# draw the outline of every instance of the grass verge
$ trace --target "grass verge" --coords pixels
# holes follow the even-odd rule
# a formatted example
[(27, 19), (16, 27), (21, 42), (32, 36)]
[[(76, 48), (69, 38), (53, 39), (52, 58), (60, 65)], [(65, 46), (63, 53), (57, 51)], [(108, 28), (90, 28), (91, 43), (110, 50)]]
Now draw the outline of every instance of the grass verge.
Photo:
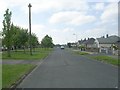
[(88, 55), (90, 54), (86, 52), (74, 51), (74, 53), (81, 55), (87, 55), (88, 58), (92, 58), (92, 59), (100, 61), (111, 64), (117, 66), (119, 65), (120, 67), (120, 62), (117, 58), (113, 58), (109, 56), (105, 55), (107, 56), (103, 55), (98, 56), (94, 56)]
[(7, 56), (7, 52), (6, 51), (2, 53), (2, 59), (5, 60), (9, 60), (7, 59), (11, 60), (10, 59), (14, 60), (12, 59), (17, 60), (37, 60), (44, 59), (47, 55), (48, 57), (48, 55), (52, 50), (52, 48), (45, 48), (47, 49), (43, 48), (36, 48), (36, 50), (32, 52), (33, 54), (34, 55), (30, 55), (30, 53), (27, 49), (25, 53), (24, 54), (24, 50), (18, 50), (17, 52), (15, 51), (11, 51), (11, 57), (9, 57)]
[(21, 65), (3, 65), (2, 70), (2, 88), (8, 88), (18, 80), (21, 78), (19, 77), (21, 77), (28, 72), (34, 67), (36, 66), (34, 65), (32, 65), (28, 64), (30, 65), (26, 64), (25, 65), (23, 64)]
[(96, 60), (102, 61), (110, 64), (118, 66), (118, 59), (107, 56), (89, 56), (92, 58)]
[(86, 52), (74, 51), (76, 54), (83, 55), (87, 55), (90, 54)]

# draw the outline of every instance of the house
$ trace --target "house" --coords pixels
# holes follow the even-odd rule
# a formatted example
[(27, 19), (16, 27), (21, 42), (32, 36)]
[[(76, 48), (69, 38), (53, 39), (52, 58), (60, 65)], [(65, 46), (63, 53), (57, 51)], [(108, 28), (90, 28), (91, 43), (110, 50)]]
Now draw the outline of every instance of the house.
[(99, 47), (99, 52), (101, 53), (114, 54), (115, 50), (114, 46), (117, 46), (117, 44), (120, 39), (120, 37), (116, 36), (117, 35), (110, 36), (109, 37), (107, 33), (106, 38), (104, 37), (98, 38), (97, 37), (95, 41), (95, 45), (98, 49)]
[(83, 49), (87, 51), (96, 51), (95, 48), (96, 50), (95, 39), (93, 38), (88, 38), (88, 40), (84, 39), (85, 40), (79, 40), (78, 43), (79, 41), (79, 46), (82, 51)]
[(89, 38), (91, 39), (87, 38), (89, 39), (83, 42), (83, 44), (84, 44), (86, 48), (91, 48), (95, 47), (94, 41), (96, 40), (93, 38)]
[(76, 47), (77, 44), (75, 43), (71, 43), (71, 47)]
[(82, 51), (85, 51), (85, 46), (84, 41), (85, 43), (86, 39), (82, 40), (83, 39), (79, 40), (77, 44), (78, 48)]

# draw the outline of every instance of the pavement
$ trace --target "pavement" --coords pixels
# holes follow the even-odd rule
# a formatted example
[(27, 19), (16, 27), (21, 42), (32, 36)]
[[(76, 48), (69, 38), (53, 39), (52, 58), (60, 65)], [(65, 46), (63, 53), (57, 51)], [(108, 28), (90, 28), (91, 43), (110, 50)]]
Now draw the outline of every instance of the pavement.
[(45, 60), (22, 81), (17, 87), (18, 88), (113, 88), (118, 87), (118, 68), (111, 65), (110, 64), (102, 63), (98, 61), (90, 59), (86, 57), (71, 53), (71, 51), (67, 50), (62, 50), (58, 48), (56, 48)]

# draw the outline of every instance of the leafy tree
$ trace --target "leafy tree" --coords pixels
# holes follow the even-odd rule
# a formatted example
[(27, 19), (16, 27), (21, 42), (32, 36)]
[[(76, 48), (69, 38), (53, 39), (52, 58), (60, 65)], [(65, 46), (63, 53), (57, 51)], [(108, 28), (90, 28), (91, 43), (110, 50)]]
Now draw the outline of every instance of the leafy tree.
[(11, 43), (11, 32), (10, 34), (11, 26), (11, 18), (12, 12), (8, 11), (10, 10), (8, 8), (5, 12), (4, 16), (3, 25), (3, 35), (5, 39), (6, 42), (5, 43), (7, 47), (8, 55), (8, 57), (12, 56), (10, 55)]
[(29, 41), (28, 43), (29, 36), (28, 31), (27, 29), (24, 29), (18, 26), (14, 26), (13, 24), (12, 28), (13, 32), (12, 33), (12, 37), (13, 45), (16, 51), (18, 47), (19, 48), (20, 48), (24, 49), (24, 53), (25, 53), (25, 48), (28, 48)]
[(21, 40), (19, 39), (20, 33), (20, 28), (18, 26), (14, 26), (13, 23), (11, 27), (12, 33), (12, 45), (13, 45), (15, 50), (17, 51), (17, 49), (20, 44)]
[(31, 37), (31, 41), (32, 47), (34, 50), (35, 52), (35, 46), (36, 48), (38, 44), (39, 45), (38, 39), (34, 33), (32, 33)]
[[(24, 49), (24, 54), (25, 52), (25, 48), (28, 48), (29, 46), (29, 40), (28, 42), (29, 38), (29, 34), (27, 29), (22, 28), (18, 26), (14, 26), (13, 23), (11, 25), (11, 17), (12, 13), (8, 11), (10, 10), (8, 9), (7, 9), (5, 14), (4, 15), (3, 26), (3, 30), (0, 34), (2, 34), (3, 38), (2, 39), (2, 45), (6, 47), (7, 47), (8, 53), (9, 58), (11, 56), (10, 53), (10, 49), (12, 48), (16, 50), (17, 52), (17, 48)], [(31, 37), (32, 46), (35, 48), (39, 43), (38, 44), (38, 39), (35, 34), (32, 34)]]
[(67, 43), (67, 45), (70, 49), (71, 47), (71, 43)]
[(28, 36), (28, 30), (22, 29), (20, 31), (19, 38), (20, 44), (23, 49), (24, 49), (24, 54), (25, 52), (25, 48), (28, 41), (29, 34)]
[[(18, 26), (14, 26), (12, 23), (10, 32), (11, 34), (11, 44), (13, 48), (14, 46), (14, 48), (17, 52), (17, 48), (23, 48), (24, 50), (25, 53), (25, 48), (28, 48), (29, 46), (29, 41), (28, 43), (29, 35), (28, 30), (26, 29), (24, 29)], [(38, 41), (38, 39), (34, 33), (31, 35), (31, 38), (32, 46), (35, 47), (39, 44)], [(3, 42), (4, 44), (3, 45), (7, 44), (6, 43), (6, 37), (3, 38)]]
[(47, 48), (52, 48), (54, 46), (52, 38), (47, 35), (42, 39), (41, 44), (41, 46)]

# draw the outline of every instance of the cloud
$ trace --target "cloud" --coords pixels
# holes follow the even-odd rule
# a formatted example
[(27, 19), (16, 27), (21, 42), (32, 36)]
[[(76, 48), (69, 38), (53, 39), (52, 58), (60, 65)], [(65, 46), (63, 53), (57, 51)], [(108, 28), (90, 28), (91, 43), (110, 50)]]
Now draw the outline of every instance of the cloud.
[(59, 29), (54, 29), (48, 30), (51, 32), (49, 34), (51, 35), (55, 44), (60, 44), (58, 43), (65, 44), (68, 42), (74, 42), (76, 40), (75, 36), (73, 36), (74, 31), (75, 32), (74, 28), (65, 27), (67, 28)]
[(85, 0), (88, 2), (101, 2), (99, 3), (104, 2), (119, 2), (119, 0)]
[[(48, 35), (52, 37), (54, 43), (56, 44), (61, 43), (65, 44), (67, 41), (67, 40), (70, 41), (74, 41), (74, 37), (70, 37), (70, 35), (72, 35), (74, 31), (74, 29), (72, 28), (68, 28), (68, 27), (61, 29), (54, 28), (50, 28), (45, 25), (41, 24), (33, 24), (31, 28), (33, 29), (31, 29), (32, 33), (35, 33), (39, 40), (40, 43), (41, 41), (45, 35)], [(28, 28), (28, 26), (26, 25), (19, 24), (20, 26), (24, 28)]]
[(83, 1), (77, 0), (1, 0), (1, 6), (4, 6), (1, 8), (6, 7), (4, 8), (9, 7), (9, 8), (12, 7), (12, 8), (19, 7), (23, 12), (27, 13), (28, 11), (28, 4), (31, 3), (32, 5), (32, 11), (33, 13), (37, 13), (46, 11), (51, 10), (55, 11), (62, 10), (72, 10), (70, 9), (77, 10), (85, 10), (89, 9), (89, 7), (86, 1), (84, 0)]
[(119, 2), (119, 0), (107, 0), (107, 2)]
[(103, 22), (113, 22), (113, 21), (117, 22), (118, 16), (118, 4), (116, 3), (112, 3), (107, 6), (106, 7), (104, 11), (101, 16), (102, 23)]
[(2, 0), (0, 2), (0, 14), (4, 12), (5, 12), (5, 11), (7, 8), (7, 4)]
[(77, 25), (81, 25), (94, 22), (96, 19), (94, 16), (87, 15), (85, 16), (86, 15), (82, 15), (78, 17), (79, 18), (73, 19), (70, 23), (70, 24)]
[(62, 32), (64, 33), (73, 32), (75, 30), (71, 28), (65, 28), (65, 30), (64, 28)]
[(105, 34), (106, 34), (107, 30), (104, 28), (95, 28), (91, 29), (86, 30), (86, 32), (85, 33), (87, 37), (99, 37)]
[(96, 20), (97, 19), (93, 16), (89, 15), (85, 15), (85, 13), (84, 12), (72, 11), (63, 11), (65, 12), (60, 12), (53, 14), (49, 20), (49, 22), (54, 24), (58, 23), (62, 23), (76, 25), (80, 25), (88, 23), (90, 23)]
[(104, 7), (104, 3), (98, 3), (95, 5), (95, 9), (98, 10), (103, 10), (105, 6)]

